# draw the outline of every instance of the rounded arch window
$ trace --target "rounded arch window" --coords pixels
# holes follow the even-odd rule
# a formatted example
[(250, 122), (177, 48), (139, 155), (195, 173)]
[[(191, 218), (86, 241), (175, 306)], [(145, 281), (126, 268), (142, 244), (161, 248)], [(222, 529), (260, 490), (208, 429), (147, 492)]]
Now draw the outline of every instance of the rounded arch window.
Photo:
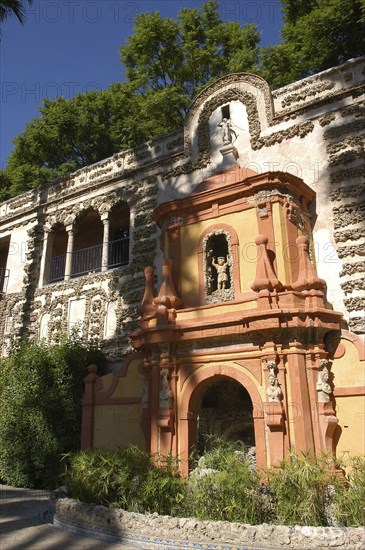
[(84, 211), (78, 216), (74, 240), (74, 244), (72, 258), (72, 265), (71, 276), (77, 276), (93, 272), (101, 271), (103, 239), (103, 225), (98, 211), (91, 208)]
[(128, 204), (123, 202), (119, 202), (110, 210), (109, 248), (108, 249), (108, 267), (111, 268), (128, 264), (129, 260), (130, 230), (130, 210)]
[(68, 240), (66, 228), (62, 223), (57, 223), (52, 228), (49, 234), (48, 241), (48, 247), (47, 256), (48, 260), (45, 275), (45, 282), (50, 283), (58, 282), (63, 280), (65, 275), (66, 256), (67, 248), (67, 240)]

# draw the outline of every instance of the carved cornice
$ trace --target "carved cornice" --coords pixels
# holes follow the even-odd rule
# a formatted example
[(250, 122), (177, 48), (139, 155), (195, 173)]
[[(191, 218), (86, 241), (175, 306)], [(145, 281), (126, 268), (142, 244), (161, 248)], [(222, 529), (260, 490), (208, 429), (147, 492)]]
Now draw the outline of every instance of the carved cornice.
[[(152, 326), (130, 335), (134, 349), (138, 349), (163, 342), (177, 343), (195, 340), (207, 338), (212, 335), (222, 335), (225, 339), (232, 335), (236, 337), (249, 334), (256, 336), (258, 331), (263, 338), (275, 338), (277, 334), (280, 342), (289, 341), (294, 339), (316, 342), (321, 342), (328, 331), (340, 330), (342, 314), (326, 308), (317, 301), (314, 295), (316, 291), (305, 293), (290, 291), (275, 293), (275, 298), (278, 303), (277, 308), (263, 310), (259, 307), (223, 315), (201, 317), (197, 320), (193, 318), (179, 321), (179, 315), (176, 321), (176, 325)], [(184, 313), (184, 308), (179, 312)]]
[[(237, 210), (242, 210), (242, 198), (250, 196), (266, 187), (275, 187), (283, 190), (283, 197), (289, 194), (298, 197), (299, 201), (304, 207), (314, 199), (314, 192), (299, 178), (290, 174), (281, 172), (266, 172), (266, 173), (255, 175), (242, 180), (227, 184), (223, 183), (220, 187), (216, 187), (200, 193), (195, 193), (181, 199), (177, 199), (160, 205), (154, 210), (153, 218), (160, 227), (164, 224), (169, 217), (179, 217), (186, 223), (194, 221), (201, 211), (208, 210), (211, 218), (211, 205), (215, 203), (219, 205), (237, 201)], [(267, 201), (274, 200), (268, 194)], [(226, 182), (223, 172), (221, 181)], [(195, 215), (190, 215), (192, 211)]]

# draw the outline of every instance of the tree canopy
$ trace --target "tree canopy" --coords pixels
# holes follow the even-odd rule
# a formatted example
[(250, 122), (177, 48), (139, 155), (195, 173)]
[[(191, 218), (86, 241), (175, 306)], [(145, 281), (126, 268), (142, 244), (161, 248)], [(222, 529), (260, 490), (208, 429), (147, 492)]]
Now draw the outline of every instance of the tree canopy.
[(25, 18), (25, 4), (31, 5), (33, 2), (33, 0), (0, 0), (0, 22), (4, 21), (12, 15), (15, 15), (20, 22), (24, 24)]
[(223, 74), (236, 71), (255, 71), (258, 67), (260, 33), (254, 24), (248, 24), (241, 28), (238, 22), (222, 21), (218, 13), (218, 2), (211, 0), (201, 6), (201, 10), (182, 8), (179, 13), (177, 19), (163, 18), (157, 13), (142, 13), (136, 19), (134, 33), (128, 40), (127, 44), (121, 47), (121, 58), (126, 68), (126, 77), (139, 90), (143, 92), (149, 89), (158, 90), (168, 87), (176, 89), (189, 103), (207, 82)]
[(8, 160), (8, 166), (0, 174), (0, 199), (5, 199), (63, 176), (80, 167), (96, 162), (117, 152), (182, 126), (185, 114), (192, 100), (201, 89), (218, 77), (231, 72), (251, 72), (263, 76), (274, 89), (365, 53), (365, 0), (281, 0), (284, 18), (281, 44), (260, 48), (260, 32), (253, 23), (240, 27), (238, 22), (222, 21), (219, 15), (219, 3), (215, 0), (209, 0), (198, 9), (182, 8), (176, 19), (164, 18), (158, 13), (141, 13), (136, 17), (134, 32), (120, 49), (121, 60), (125, 67), (126, 83), (117, 83), (102, 91), (95, 91), (79, 94), (70, 100), (60, 97), (54, 100), (45, 99), (39, 110), (40, 116), (32, 120), (14, 141), (14, 149)]
[(280, 44), (261, 50), (262, 75), (270, 84), (274, 88), (279, 87), (337, 65), (351, 58), (355, 58), (365, 54), (365, 0), (281, 0), (284, 17), (284, 25), (281, 32), (283, 38)]

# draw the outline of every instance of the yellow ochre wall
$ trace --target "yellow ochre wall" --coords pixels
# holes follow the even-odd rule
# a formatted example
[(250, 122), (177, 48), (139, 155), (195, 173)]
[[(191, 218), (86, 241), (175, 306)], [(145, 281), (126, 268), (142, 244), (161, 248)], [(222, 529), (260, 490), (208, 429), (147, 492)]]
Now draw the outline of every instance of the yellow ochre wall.
[(288, 259), (288, 244), (286, 228), (286, 222), (285, 218), (286, 214), (281, 203), (274, 203), (272, 206), (272, 210), (276, 255), (277, 277), (282, 284), (288, 284), (291, 282), (290, 277), (290, 265)]
[(341, 342), (344, 346), (346, 351), (342, 357), (338, 359), (334, 359), (332, 364), (331, 371), (333, 375), (334, 387), (349, 387), (364, 386), (365, 382), (365, 361), (361, 361), (360, 362), (357, 347), (351, 342), (342, 338)]
[(139, 367), (141, 363), (141, 359), (136, 359), (129, 363), (126, 375), (119, 377), (116, 387), (112, 394), (108, 397), (103, 397), (107, 392), (111, 385), (116, 374), (112, 373), (106, 375), (100, 378), (102, 385), (102, 393), (97, 395), (96, 402), (102, 398), (103, 404), (97, 404), (94, 408), (94, 436), (93, 443), (94, 447), (112, 448), (121, 447), (131, 444), (136, 445), (142, 449), (146, 448), (145, 438), (140, 426), (142, 410), (141, 403), (120, 403), (120, 401), (126, 398), (134, 398), (139, 400), (141, 396), (141, 389), (143, 378), (139, 371)]
[[(355, 455), (365, 455), (365, 395), (351, 395), (350, 396), (336, 397), (336, 412), (339, 422), (338, 426), (336, 430), (339, 437), (336, 450), (336, 454), (340, 457), (343, 453), (347, 453)], [(359, 361), (358, 351), (354, 344), (342, 338), (341, 343), (345, 346), (346, 352), (342, 357), (333, 361), (331, 371), (333, 374), (333, 381), (335, 388), (360, 388), (365, 386), (365, 361)]]
[(115, 405), (112, 404), (108, 405), (97, 405), (94, 410), (94, 437), (93, 446), (99, 448), (107, 448), (111, 449), (119, 447), (123, 447), (129, 444), (134, 444), (142, 449), (146, 449), (145, 440), (140, 425), (142, 409), (141, 404), (125, 404)]
[(336, 449), (336, 455), (339, 457), (345, 453), (352, 455), (356, 455), (365, 456), (365, 396), (351, 396), (347, 397), (336, 397), (336, 411), (339, 422), (337, 429), (340, 433)]
[[(128, 366), (126, 376), (121, 376), (115, 389), (110, 396), (111, 398), (134, 397), (140, 397), (141, 393), (141, 387), (143, 382), (143, 378), (139, 371), (139, 367), (141, 363), (141, 359), (134, 359)], [(102, 392), (107, 392), (115, 375), (114, 372), (101, 377), (102, 387)]]
[(206, 220), (185, 226), (181, 228), (181, 274), (182, 296), (182, 300), (197, 301), (199, 297), (198, 256), (197, 252), (199, 240), (203, 232), (207, 229), (211, 227), (213, 231), (215, 225), (220, 224), (225, 224), (232, 227), (236, 231), (239, 242), (239, 247), (238, 251), (239, 255), (241, 292), (251, 291), (250, 286), (255, 279), (256, 269), (256, 261), (257, 257), (255, 239), (259, 231), (257, 221), (256, 212), (254, 208), (244, 211), (223, 216), (216, 219)]

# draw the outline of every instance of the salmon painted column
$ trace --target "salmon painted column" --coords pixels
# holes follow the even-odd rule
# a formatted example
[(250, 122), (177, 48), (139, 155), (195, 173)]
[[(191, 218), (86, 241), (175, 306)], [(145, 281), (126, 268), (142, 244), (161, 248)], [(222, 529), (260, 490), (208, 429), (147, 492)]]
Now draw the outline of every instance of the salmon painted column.
[(158, 410), (159, 406), (159, 381), (160, 375), (159, 356), (154, 354), (151, 361), (151, 379), (150, 384), (151, 394), (150, 399), (151, 427), (150, 434), (151, 432), (151, 454), (159, 454), (159, 431), (157, 423)]
[(162, 353), (160, 357), (159, 390), (159, 405), (157, 417), (158, 434), (159, 442), (159, 454), (164, 456), (172, 452), (172, 441), (175, 431), (174, 404), (174, 393), (171, 387), (171, 368), (170, 357), (168, 353)]
[(289, 345), (290, 351), (287, 355), (287, 374), (289, 390), (288, 417), (289, 427), (291, 438), (291, 444), (294, 449), (298, 451), (312, 450), (314, 453), (314, 445), (313, 430), (311, 412), (311, 405), (309, 393), (306, 369), (305, 353), (300, 343), (295, 341)]

